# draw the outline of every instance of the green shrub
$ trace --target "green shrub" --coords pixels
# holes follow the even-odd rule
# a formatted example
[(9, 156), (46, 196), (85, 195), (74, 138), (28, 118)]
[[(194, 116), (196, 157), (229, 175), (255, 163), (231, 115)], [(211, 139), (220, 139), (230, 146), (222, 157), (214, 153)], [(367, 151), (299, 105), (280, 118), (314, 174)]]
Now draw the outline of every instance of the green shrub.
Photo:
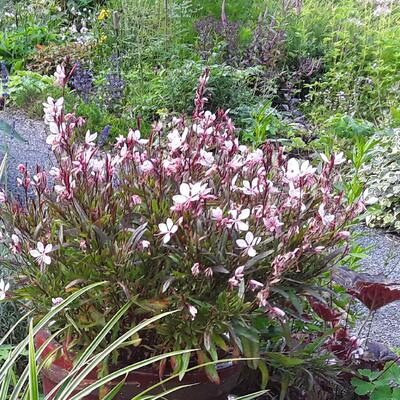
[(377, 203), (369, 207), (366, 219), (367, 224), (373, 227), (379, 227), (400, 230), (400, 130), (396, 128), (392, 134), (385, 134), (377, 136), (380, 140), (380, 144), (375, 147), (370, 162), (363, 167), (362, 172), (363, 180), (371, 195), (376, 197)]

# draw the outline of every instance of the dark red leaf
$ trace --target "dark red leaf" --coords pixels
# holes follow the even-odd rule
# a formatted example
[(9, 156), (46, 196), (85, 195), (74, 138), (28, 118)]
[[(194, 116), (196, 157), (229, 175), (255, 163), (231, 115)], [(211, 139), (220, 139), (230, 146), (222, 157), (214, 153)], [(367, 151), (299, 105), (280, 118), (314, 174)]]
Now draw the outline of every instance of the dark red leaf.
[(348, 292), (361, 301), (369, 310), (373, 311), (378, 309), (383, 306), (395, 301), (400, 300), (400, 289), (395, 288), (391, 288), (388, 284), (377, 282), (373, 283), (367, 282), (356, 282), (354, 289), (348, 289)]
[(340, 285), (347, 289), (348, 293), (352, 295), (362, 302), (369, 310), (374, 311), (394, 301), (400, 300), (400, 290), (399, 285), (388, 281), (382, 274), (376, 275), (372, 275), (364, 273), (358, 273), (344, 268), (340, 268), (333, 272), (333, 280)]
[(323, 303), (315, 299), (314, 297), (308, 296), (308, 300), (312, 308), (319, 317), (328, 322), (338, 322), (340, 318), (341, 314), (340, 312), (331, 308), (326, 304)]

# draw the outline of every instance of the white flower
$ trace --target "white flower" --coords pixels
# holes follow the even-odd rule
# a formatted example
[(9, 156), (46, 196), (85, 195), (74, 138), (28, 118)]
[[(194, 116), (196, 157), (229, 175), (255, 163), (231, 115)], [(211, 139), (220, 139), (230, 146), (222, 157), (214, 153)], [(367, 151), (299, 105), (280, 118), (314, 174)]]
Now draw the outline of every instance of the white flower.
[(97, 137), (97, 133), (95, 133), (91, 134), (89, 130), (86, 132), (85, 139), (85, 144), (89, 146), (95, 146), (94, 140), (95, 141)]
[(184, 132), (180, 135), (177, 129), (175, 129), (167, 135), (169, 142), (168, 147), (173, 151), (179, 149), (185, 143), (188, 132), (188, 128), (185, 128)]
[(322, 222), (324, 225), (328, 225), (332, 223), (335, 219), (335, 216), (326, 212), (324, 208), (324, 204), (322, 204), (319, 206), (318, 213), (321, 218)]
[(139, 169), (140, 167), (141, 172), (146, 173), (151, 172), (154, 168), (152, 161), (146, 160), (140, 165)]
[(38, 249), (30, 250), (31, 257), (32, 255), (40, 265), (50, 265), (51, 263), (51, 258), (47, 254), (51, 252), (53, 247), (52, 244), (48, 244), (47, 243), (46, 248), (42, 242), (38, 242), (37, 244), (37, 248)]
[(200, 158), (199, 163), (203, 166), (207, 167), (211, 167), (213, 165), (214, 161), (214, 157), (212, 152), (208, 152), (202, 149), (200, 151)]
[(64, 299), (60, 297), (56, 297), (58, 298), (52, 298), (52, 302), (53, 306), (52, 305), (51, 310), (55, 309), (56, 307), (64, 301)]
[(232, 227), (232, 226), (238, 231), (247, 231), (249, 228), (248, 224), (243, 220), (246, 220), (250, 215), (250, 209), (243, 209), (238, 216), (238, 210), (230, 210), (229, 213), (230, 213), (232, 218), (229, 220), (228, 227)]
[(146, 240), (142, 240), (140, 243), (140, 244), (142, 248), (142, 249), (146, 249), (150, 247), (150, 242)]
[(127, 137), (127, 141), (129, 142), (142, 144), (144, 145), (148, 143), (148, 140), (146, 139), (141, 139), (141, 134), (139, 130), (134, 130), (130, 129)]
[(242, 239), (238, 239), (237, 238), (236, 243), (238, 247), (244, 250), (244, 254), (246, 254), (250, 257), (254, 257), (257, 253), (255, 249), (253, 248), (256, 246), (260, 243), (261, 239), (261, 237), (254, 237), (253, 233), (251, 232), (247, 232), (244, 240)]
[(194, 320), (196, 316), (198, 311), (197, 312), (197, 308), (190, 304), (188, 304), (188, 309), (190, 314), (192, 318), (192, 320)]
[[(346, 158), (344, 156), (343, 152), (339, 152), (341, 153), (335, 153), (334, 156), (334, 165), (339, 165), (345, 162), (346, 162)], [(320, 153), (320, 155), (322, 159), (325, 163), (330, 163), (330, 159), (323, 153)]]
[(216, 207), (218, 208), (211, 209), (211, 216), (213, 220), (220, 221), (223, 219), (223, 211), (220, 207)]
[(160, 234), (164, 235), (163, 242), (165, 244), (169, 242), (171, 238), (171, 235), (175, 233), (178, 229), (178, 226), (173, 223), (172, 219), (168, 218), (166, 222), (167, 223), (162, 223), (158, 225), (160, 230)]
[(5, 299), (7, 295), (7, 291), (9, 290), (10, 286), (8, 282), (6, 284), (2, 278), (0, 281), (0, 301)]
[(175, 204), (184, 204), (188, 202), (193, 201), (192, 202), (200, 200), (201, 196), (209, 193), (212, 189), (207, 188), (207, 184), (201, 184), (201, 182), (198, 182), (194, 184), (181, 183), (180, 188), (180, 195), (173, 195), (173, 200)]
[(2, 204), (6, 202), (6, 196), (4, 192), (0, 190), (0, 204)]
[(292, 158), (288, 161), (286, 173), (286, 177), (291, 180), (300, 177), (307, 175), (310, 175), (314, 173), (316, 169), (312, 167), (308, 161), (299, 162), (296, 158)]
[(264, 188), (263, 185), (259, 185), (259, 180), (258, 178), (254, 178), (251, 182), (247, 181), (248, 180), (243, 181), (243, 188), (241, 188), (241, 189), (244, 194), (254, 196), (258, 194), (263, 192)]

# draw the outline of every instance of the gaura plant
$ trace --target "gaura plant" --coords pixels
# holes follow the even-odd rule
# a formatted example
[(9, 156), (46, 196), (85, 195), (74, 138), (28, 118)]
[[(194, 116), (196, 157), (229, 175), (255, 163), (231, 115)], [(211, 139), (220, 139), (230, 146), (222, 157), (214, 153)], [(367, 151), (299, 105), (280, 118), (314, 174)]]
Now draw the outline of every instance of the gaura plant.
[[(79, 350), (89, 346), (98, 333), (128, 300), (134, 303), (103, 342), (103, 346), (126, 332), (139, 321), (161, 311), (180, 310), (154, 323), (133, 337), (130, 345), (116, 351), (111, 361), (119, 363), (176, 350), (198, 348), (196, 355), (199, 364), (230, 355), (258, 356), (259, 348), (257, 329), (253, 325), (252, 313), (261, 313), (271, 320), (285, 315), (283, 302), (275, 295), (281, 284), (291, 288), (301, 297), (305, 286), (321, 275), (329, 263), (345, 255), (347, 246), (341, 246), (349, 237), (348, 224), (364, 208), (361, 198), (350, 203), (336, 187), (340, 182), (339, 168), (344, 159), (339, 155), (325, 156), (322, 165), (315, 169), (309, 162), (286, 157), (282, 148), (266, 143), (260, 148), (254, 149), (238, 144), (233, 123), (226, 112), (220, 111), (216, 115), (204, 110), (204, 91), (209, 75), (205, 69), (196, 94), (193, 119), (173, 118), (167, 123), (156, 122), (148, 138), (142, 138), (139, 130), (130, 130), (127, 137), (118, 137), (113, 149), (103, 152), (96, 143), (97, 134), (88, 132), (81, 141), (84, 120), (72, 113), (65, 114), (62, 98), (56, 101), (51, 98), (44, 104), (45, 120), (51, 132), (48, 139), (58, 163), (49, 173), (38, 168), (34, 176), (21, 164), (19, 184), (25, 189), (25, 198), (12, 199), (1, 192), (1, 218), (8, 230), (4, 238), (14, 255), (8, 266), (14, 273), (15, 283), (4, 296), (25, 302), (40, 317), (80, 287), (106, 280), (111, 283), (105, 287), (96, 287), (56, 316), (53, 330), (69, 326), (65, 331), (66, 346)], [(191, 361), (188, 356), (177, 355), (160, 364), (161, 373), (168, 367), (175, 371), (186, 371)], [(68, 75), (60, 67), (57, 71), (57, 80), (64, 86)], [(211, 379), (219, 382), (215, 366), (209, 365), (206, 370)]]

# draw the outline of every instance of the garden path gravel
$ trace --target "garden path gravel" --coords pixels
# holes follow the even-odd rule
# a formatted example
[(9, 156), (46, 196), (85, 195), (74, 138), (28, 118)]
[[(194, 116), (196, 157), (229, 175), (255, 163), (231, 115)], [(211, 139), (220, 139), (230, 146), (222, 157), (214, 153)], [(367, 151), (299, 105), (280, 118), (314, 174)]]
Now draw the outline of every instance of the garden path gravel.
[[(359, 245), (364, 248), (368, 248), (367, 252), (368, 257), (361, 261), (360, 271), (375, 275), (376, 274), (382, 274), (392, 282), (400, 282), (400, 237), (388, 234), (380, 230), (372, 229), (365, 227), (358, 227), (357, 231), (360, 236), (356, 239)], [(400, 347), (400, 301), (387, 305), (377, 310), (371, 324), (363, 329), (361, 336), (367, 337), (371, 340), (385, 344), (392, 348), (396, 347)], [(368, 310), (361, 304), (357, 304), (356, 310), (366, 315)], [(361, 320), (354, 332), (358, 332), (358, 326), (360, 326)]]
[(6, 146), (8, 152), (7, 175), (7, 184), (8, 190), (14, 194), (21, 193), (21, 189), (17, 187), (16, 181), (18, 174), (17, 167), (20, 163), (27, 164), (28, 168), (32, 175), (35, 173), (35, 167), (38, 165), (48, 170), (53, 166), (54, 159), (49, 147), (46, 143), (47, 136), (44, 122), (39, 119), (31, 119), (22, 111), (11, 109), (7, 109), (4, 111), (0, 111), (0, 124), (2, 120), (12, 126), (15, 124), (15, 131), (24, 139), (21, 140), (13, 136), (0, 131), (0, 161), (3, 156), (2, 151), (2, 147)]

